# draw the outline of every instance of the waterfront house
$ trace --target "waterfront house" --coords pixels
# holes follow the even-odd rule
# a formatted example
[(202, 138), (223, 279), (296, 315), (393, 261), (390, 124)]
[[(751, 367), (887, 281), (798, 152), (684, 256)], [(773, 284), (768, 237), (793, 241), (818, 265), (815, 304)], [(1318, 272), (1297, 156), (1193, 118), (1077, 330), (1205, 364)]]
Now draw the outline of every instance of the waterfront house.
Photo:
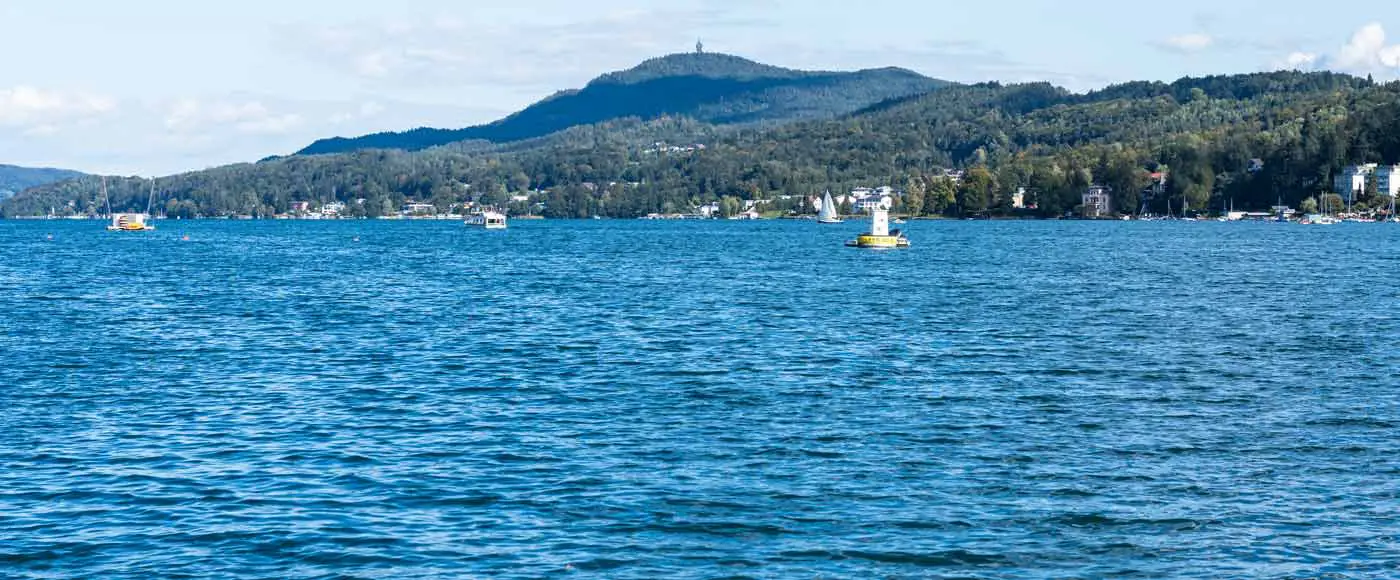
[(1112, 212), (1111, 199), (1111, 188), (1100, 185), (1092, 185), (1082, 194), (1082, 216), (1094, 218), (1108, 216)]
[(752, 210), (761, 205), (771, 205), (773, 200), (766, 199), (747, 200), (743, 200), (744, 210), (747, 211)]
[(1167, 192), (1168, 172), (1154, 172), (1149, 174), (1149, 182), (1147, 187), (1145, 187), (1141, 193), (1141, 206), (1138, 211), (1141, 213), (1146, 214), (1153, 201), (1165, 196)]
[(431, 216), (436, 214), (436, 209), (434, 205), (429, 203), (407, 203), (404, 207), (401, 213), (407, 216)]
[(1334, 176), (1334, 192), (1340, 195), (1348, 204), (1353, 201), (1356, 194), (1363, 191), (1370, 176), (1378, 171), (1378, 164), (1372, 163), (1371, 164), (1353, 165), (1344, 168)]
[(870, 188), (862, 187), (853, 189), (847, 198), (854, 210), (868, 213), (876, 209), (889, 209), (893, 207), (895, 191), (892, 187), (884, 186), (877, 188)]
[(1378, 182), (1378, 194), (1393, 197), (1400, 195), (1400, 164), (1395, 165), (1385, 165), (1379, 166), (1377, 170)]
[(1149, 175), (1149, 184), (1143, 193), (1153, 197), (1165, 195), (1167, 188), (1168, 173), (1164, 172), (1154, 172)]
[(858, 200), (853, 206), (859, 210), (864, 212), (869, 213), (876, 209), (890, 209), (893, 205), (893, 200), (892, 196), (871, 195)]

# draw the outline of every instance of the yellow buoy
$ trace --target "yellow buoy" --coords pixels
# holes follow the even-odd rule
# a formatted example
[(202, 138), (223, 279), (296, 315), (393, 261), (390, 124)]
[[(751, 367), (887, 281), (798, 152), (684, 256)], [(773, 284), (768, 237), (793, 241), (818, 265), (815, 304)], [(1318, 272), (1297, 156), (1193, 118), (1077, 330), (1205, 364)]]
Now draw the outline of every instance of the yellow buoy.
[(878, 207), (871, 210), (872, 220), (871, 231), (859, 235), (856, 240), (848, 241), (846, 245), (852, 247), (875, 249), (889, 249), (909, 247), (909, 241), (900, 230), (889, 231), (888, 208)]

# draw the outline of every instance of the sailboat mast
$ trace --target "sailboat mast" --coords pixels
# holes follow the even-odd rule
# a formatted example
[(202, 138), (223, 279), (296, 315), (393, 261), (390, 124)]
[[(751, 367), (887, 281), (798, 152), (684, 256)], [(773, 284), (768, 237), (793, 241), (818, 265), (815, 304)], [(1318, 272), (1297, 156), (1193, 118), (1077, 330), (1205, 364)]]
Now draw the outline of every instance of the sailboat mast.
[(105, 202), (108, 214), (108, 218), (112, 215), (112, 210), (110, 202), (110, 196), (108, 192), (107, 185), (107, 181), (104, 175), (101, 180), (101, 186), (102, 192)]
[(149, 217), (151, 214), (151, 209), (155, 192), (155, 179), (153, 176), (150, 180), (150, 191), (148, 197), (148, 204), (147, 208), (146, 213)]

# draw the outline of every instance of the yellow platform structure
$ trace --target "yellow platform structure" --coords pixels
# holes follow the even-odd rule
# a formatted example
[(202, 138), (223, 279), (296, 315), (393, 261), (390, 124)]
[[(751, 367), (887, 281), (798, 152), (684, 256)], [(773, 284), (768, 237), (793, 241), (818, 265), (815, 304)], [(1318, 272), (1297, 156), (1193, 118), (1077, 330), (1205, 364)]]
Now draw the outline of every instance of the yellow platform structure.
[(908, 239), (901, 230), (890, 231), (888, 209), (882, 208), (871, 209), (872, 222), (870, 231), (859, 235), (856, 239), (846, 242), (846, 246), (871, 249), (892, 249), (909, 247), (910, 243)]

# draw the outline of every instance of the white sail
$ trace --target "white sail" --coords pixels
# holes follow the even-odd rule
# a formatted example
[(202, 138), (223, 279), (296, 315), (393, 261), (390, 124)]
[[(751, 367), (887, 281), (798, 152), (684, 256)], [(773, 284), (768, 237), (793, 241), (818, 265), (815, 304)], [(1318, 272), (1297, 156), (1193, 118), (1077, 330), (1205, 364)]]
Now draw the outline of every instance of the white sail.
[(837, 215), (836, 206), (828, 190), (825, 195), (822, 201), (822, 206), (818, 215), (818, 221), (824, 223), (836, 223), (840, 221)]

